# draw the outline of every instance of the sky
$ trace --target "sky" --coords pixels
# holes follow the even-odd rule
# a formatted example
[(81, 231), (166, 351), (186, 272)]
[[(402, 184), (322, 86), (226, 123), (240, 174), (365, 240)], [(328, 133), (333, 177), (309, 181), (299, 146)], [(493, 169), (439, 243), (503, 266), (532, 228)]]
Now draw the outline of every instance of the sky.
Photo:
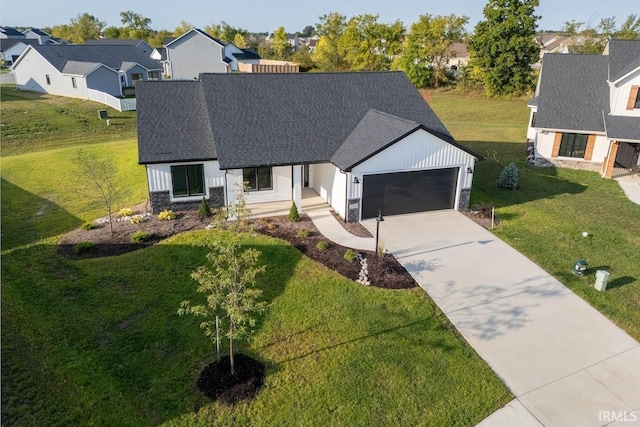
[[(121, 27), (120, 12), (130, 10), (151, 20), (150, 27), (155, 30), (167, 30), (172, 31), (184, 21), (198, 29), (224, 21), (233, 27), (240, 28), (253, 32), (271, 32), (281, 26), (288, 32), (302, 31), (308, 25), (313, 26), (319, 22), (319, 16), (336, 11), (348, 18), (366, 13), (379, 15), (379, 22), (388, 24), (399, 20), (407, 26), (417, 21), (420, 15), (467, 15), (470, 19), (467, 30), (472, 31), (477, 22), (484, 18), (482, 12), (487, 0), (337, 0), (303, 1), (279, 0), (204, 1), (166, 2), (154, 0), (112, 0), (108, 1), (84, 0), (65, 0), (58, 2), (39, 0), (30, 0), (24, 3), (16, 0), (0, 0), (0, 25), (12, 27), (33, 27), (40, 28), (68, 24), (80, 14), (88, 13), (109, 26)], [(618, 25), (622, 24), (628, 15), (640, 13), (637, 0), (540, 0), (540, 4), (535, 13), (542, 18), (538, 20), (538, 30), (560, 30), (565, 22), (573, 20), (597, 26), (602, 18), (615, 17)]]

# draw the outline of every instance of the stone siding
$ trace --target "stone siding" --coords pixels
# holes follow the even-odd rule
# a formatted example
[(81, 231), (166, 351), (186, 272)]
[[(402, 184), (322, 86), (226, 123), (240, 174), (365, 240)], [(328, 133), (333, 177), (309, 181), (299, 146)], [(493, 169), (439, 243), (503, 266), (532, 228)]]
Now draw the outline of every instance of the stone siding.
[(360, 219), (360, 198), (354, 199), (348, 199), (348, 206), (346, 218), (346, 222), (358, 222)]
[[(178, 201), (171, 202), (169, 191), (161, 191), (159, 192), (151, 192), (150, 195), (151, 213), (156, 214), (164, 210), (183, 211), (194, 210), (198, 210), (200, 206), (201, 200), (195, 201), (191, 200), (182, 202)], [(210, 187), (209, 192), (210, 198), (207, 200), (208, 204), (212, 209), (224, 206), (224, 187)]]

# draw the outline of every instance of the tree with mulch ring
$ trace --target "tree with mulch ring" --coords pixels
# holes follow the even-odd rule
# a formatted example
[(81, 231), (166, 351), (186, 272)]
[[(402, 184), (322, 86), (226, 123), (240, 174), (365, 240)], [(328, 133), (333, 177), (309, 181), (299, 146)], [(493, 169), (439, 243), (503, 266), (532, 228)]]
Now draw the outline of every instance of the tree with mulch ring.
[(230, 357), (226, 356), (217, 361), (210, 364), (203, 369), (197, 382), (197, 387), (204, 395), (213, 400), (217, 400), (223, 403), (229, 404), (233, 404), (243, 400), (251, 399), (255, 396), (263, 385), (264, 377), (264, 367), (262, 363), (244, 354), (236, 354), (234, 363), (235, 367), (234, 374), (231, 374)]

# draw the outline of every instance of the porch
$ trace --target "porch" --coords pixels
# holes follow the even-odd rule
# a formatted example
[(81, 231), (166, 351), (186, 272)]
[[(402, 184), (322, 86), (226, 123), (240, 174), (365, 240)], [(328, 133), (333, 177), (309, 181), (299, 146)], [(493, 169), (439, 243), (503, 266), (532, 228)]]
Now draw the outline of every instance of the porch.
[[(260, 218), (274, 216), (288, 215), (293, 201), (291, 200), (284, 201), (249, 204), (247, 206), (251, 212), (251, 218)], [(310, 188), (302, 188), (302, 208), (300, 213), (321, 212), (329, 212), (332, 208), (326, 201), (322, 199), (314, 189)]]

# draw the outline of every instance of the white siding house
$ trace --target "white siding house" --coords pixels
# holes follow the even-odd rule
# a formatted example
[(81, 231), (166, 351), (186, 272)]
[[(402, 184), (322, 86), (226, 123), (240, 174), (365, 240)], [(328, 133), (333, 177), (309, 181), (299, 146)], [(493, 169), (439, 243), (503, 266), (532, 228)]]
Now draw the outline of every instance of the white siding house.
[(166, 63), (165, 68), (165, 72), (172, 79), (176, 80), (185, 79), (192, 80), (197, 79), (200, 73), (227, 73), (231, 71), (229, 60), (225, 57), (224, 50), (224, 44), (199, 29), (193, 29), (165, 45)]

